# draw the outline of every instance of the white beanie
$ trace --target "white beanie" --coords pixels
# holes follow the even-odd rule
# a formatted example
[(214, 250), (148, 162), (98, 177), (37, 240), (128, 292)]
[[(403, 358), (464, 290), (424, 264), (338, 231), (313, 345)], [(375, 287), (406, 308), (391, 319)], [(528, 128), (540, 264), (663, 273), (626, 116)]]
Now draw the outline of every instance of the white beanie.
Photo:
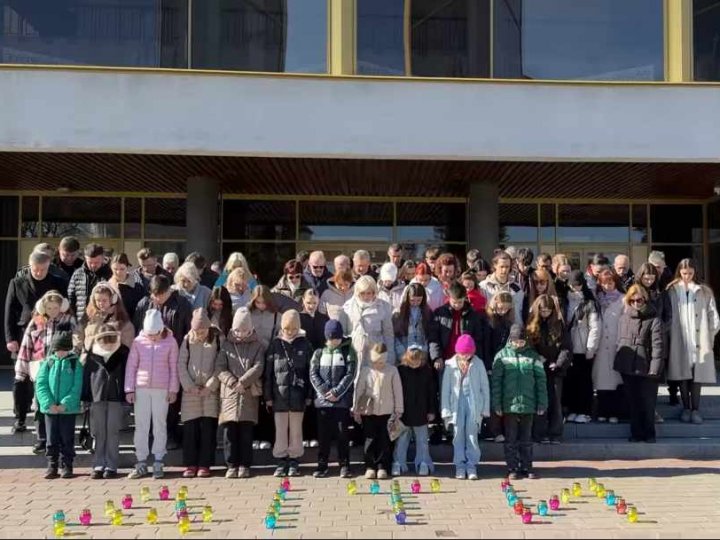
[(160, 311), (155, 309), (151, 309), (147, 311), (144, 319), (143, 330), (145, 334), (149, 334), (151, 335), (160, 333), (164, 328), (164, 323)]
[(386, 281), (395, 282), (397, 278), (397, 274), (398, 270), (395, 264), (391, 262), (387, 262), (381, 267), (380, 276), (380, 281)]

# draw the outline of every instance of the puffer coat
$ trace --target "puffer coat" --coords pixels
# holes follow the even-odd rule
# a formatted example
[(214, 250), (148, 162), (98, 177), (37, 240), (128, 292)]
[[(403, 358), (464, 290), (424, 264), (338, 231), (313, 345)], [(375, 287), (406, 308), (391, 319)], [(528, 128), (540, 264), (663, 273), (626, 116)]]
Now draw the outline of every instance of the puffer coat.
[[(265, 358), (266, 346), (254, 332), (249, 338), (236, 342), (231, 339), (225, 340), (216, 359), (215, 371), (220, 382), (220, 408), (219, 423), (238, 422), (247, 422), (258, 423), (259, 405), (260, 395), (253, 395), (252, 388), (254, 384), (259, 390), (265, 364)], [(236, 387), (239, 380), (241, 387)]]
[[(214, 338), (212, 342), (190, 343), (189, 336), (186, 336), (180, 346), (179, 352), (178, 373), (183, 392), (181, 411), (183, 421), (188, 421), (203, 417), (217, 418), (219, 413), (219, 380), (215, 371), (216, 358), (219, 352), (220, 346), (219, 337)], [(191, 392), (200, 387), (206, 388), (211, 392), (206, 397)]]
[(647, 309), (642, 312), (633, 307), (628, 307), (622, 315), (619, 324), (617, 350), (614, 363), (614, 369), (621, 374), (648, 377), (650, 372), (660, 376), (663, 368), (663, 359), (665, 355), (664, 346), (663, 325), (652, 305), (648, 305)]
[(273, 340), (268, 348), (264, 378), (264, 398), (266, 402), (272, 401), (273, 412), (304, 412), (307, 400), (314, 398), (314, 393), (309, 376), (310, 363), (313, 352), (310, 343), (305, 336), (302, 330), (291, 342), (278, 337)]

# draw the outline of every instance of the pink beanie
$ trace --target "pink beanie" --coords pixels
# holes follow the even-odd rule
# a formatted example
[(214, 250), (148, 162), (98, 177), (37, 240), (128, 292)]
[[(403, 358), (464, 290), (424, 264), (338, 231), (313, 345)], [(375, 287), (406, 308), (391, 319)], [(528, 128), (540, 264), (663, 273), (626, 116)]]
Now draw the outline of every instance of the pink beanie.
[(472, 355), (476, 352), (476, 347), (474, 341), (471, 336), (467, 334), (462, 334), (458, 339), (455, 346), (455, 352), (458, 354), (468, 355)]

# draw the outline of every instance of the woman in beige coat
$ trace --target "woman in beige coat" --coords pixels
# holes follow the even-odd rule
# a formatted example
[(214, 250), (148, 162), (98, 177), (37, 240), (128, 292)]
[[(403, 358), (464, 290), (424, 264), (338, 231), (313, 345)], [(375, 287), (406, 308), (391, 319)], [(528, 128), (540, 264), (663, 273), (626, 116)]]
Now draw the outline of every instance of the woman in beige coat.
[(258, 422), (260, 396), (262, 392), (262, 376), (264, 369), (267, 344), (260, 340), (254, 328), (251, 314), (247, 308), (239, 308), (234, 316), (232, 328), (217, 357), (216, 372), (221, 384), (220, 389), (221, 409), (219, 421), (222, 427), (225, 459), (228, 468), (225, 478), (249, 478), (253, 454), (253, 428)]
[(186, 469), (182, 475), (186, 478), (200, 477), (205, 478), (211, 475), (210, 468), (215, 462), (217, 423), (219, 408), (219, 381), (215, 373), (215, 362), (220, 346), (220, 332), (212, 326), (205, 309), (199, 308), (194, 310), (191, 322), (191, 330), (180, 345), (178, 365), (178, 375), (184, 392), (181, 407), (181, 414), (183, 421), (183, 459)]
[(699, 412), (701, 389), (701, 384), (714, 384), (716, 380), (715, 360), (713, 350), (714, 339), (720, 328), (720, 321), (712, 290), (698, 281), (696, 270), (696, 263), (690, 259), (683, 259), (678, 266), (674, 281), (669, 284), (667, 289), (671, 304), (672, 318), (670, 333), (670, 350), (668, 372), (668, 381), (680, 381), (683, 410), (680, 417), (681, 421), (699, 424), (703, 422)]

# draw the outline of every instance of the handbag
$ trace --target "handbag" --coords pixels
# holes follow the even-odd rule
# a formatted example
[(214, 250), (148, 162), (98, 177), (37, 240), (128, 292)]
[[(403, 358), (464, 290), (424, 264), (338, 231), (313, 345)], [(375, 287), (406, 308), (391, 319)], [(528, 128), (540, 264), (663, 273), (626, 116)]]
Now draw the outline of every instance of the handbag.
[(408, 429), (406, 425), (402, 422), (400, 418), (395, 418), (395, 419), (391, 417), (388, 421), (388, 431), (389, 437), (391, 441), (395, 441), (397, 439)]
[(82, 426), (79, 431), (78, 438), (79, 446), (83, 449), (91, 453), (94, 453), (93, 445), (94, 441), (90, 431), (89, 426), (90, 409), (88, 408), (83, 414), (83, 419)]

